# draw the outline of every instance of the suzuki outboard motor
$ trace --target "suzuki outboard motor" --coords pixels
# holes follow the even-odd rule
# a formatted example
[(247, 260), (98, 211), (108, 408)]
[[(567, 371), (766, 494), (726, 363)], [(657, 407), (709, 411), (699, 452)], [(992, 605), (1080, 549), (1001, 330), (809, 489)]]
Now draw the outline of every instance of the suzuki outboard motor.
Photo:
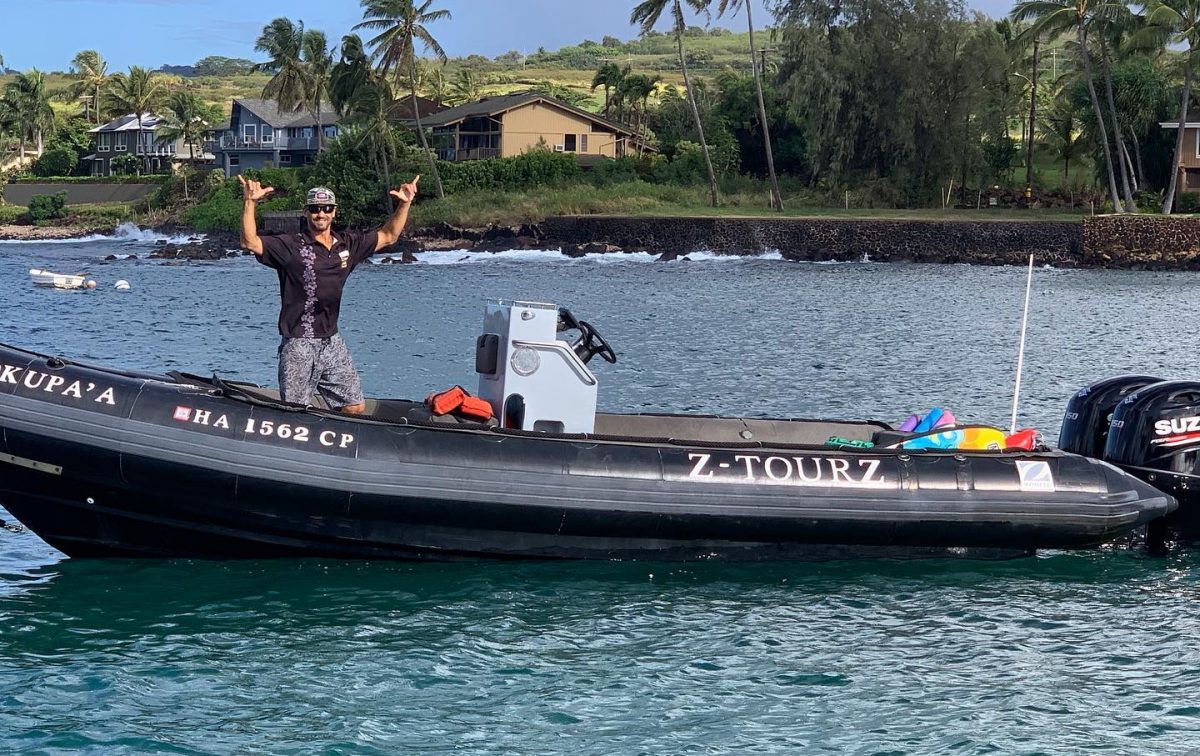
[(1161, 378), (1139, 375), (1125, 375), (1099, 381), (1078, 391), (1068, 403), (1059, 435), (1058, 445), (1061, 449), (1080, 455), (1099, 459), (1103, 457), (1113, 412), (1117, 405), (1131, 393), (1150, 384), (1160, 382)]
[(1200, 541), (1200, 382), (1175, 380), (1150, 384), (1126, 396), (1114, 410), (1103, 459), (1122, 468), (1179, 500), (1179, 508), (1166, 519), (1167, 537), (1185, 541)]

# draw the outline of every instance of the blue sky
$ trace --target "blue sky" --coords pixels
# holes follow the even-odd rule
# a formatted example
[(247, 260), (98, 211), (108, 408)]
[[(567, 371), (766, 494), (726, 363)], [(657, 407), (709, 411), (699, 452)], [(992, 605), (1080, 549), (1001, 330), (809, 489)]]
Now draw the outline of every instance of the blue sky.
[[(186, 65), (208, 55), (258, 59), (253, 44), (264, 25), (279, 15), (305, 22), (307, 27), (323, 30), (334, 43), (362, 18), (358, 0), (290, 0), (286, 2), (248, 2), (244, 0), (3, 0), (5, 26), (22, 31), (0, 36), (0, 53), (8, 67), (16, 69), (67, 70), (76, 52), (96, 48), (109, 63), (109, 71), (123, 70), (134, 64), (155, 68), (163, 64)], [(552, 49), (609, 34), (625, 40), (637, 35), (627, 18), (635, 0), (439, 0), (434, 5), (450, 11), (453, 18), (430, 27), (450, 55), (482, 54), (491, 57), (511, 49), (533, 52), (540, 46)], [(971, 6), (997, 18), (1007, 13), (1013, 0), (968, 0)], [(755, 0), (756, 24), (767, 19), (764, 0)], [(741, 28), (743, 18), (719, 20), (721, 26)]]

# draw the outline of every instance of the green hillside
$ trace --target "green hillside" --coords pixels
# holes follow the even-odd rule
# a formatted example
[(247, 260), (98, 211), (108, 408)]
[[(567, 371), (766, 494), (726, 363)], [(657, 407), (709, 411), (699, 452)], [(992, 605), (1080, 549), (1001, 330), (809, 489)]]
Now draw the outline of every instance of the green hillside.
[[(444, 85), (440, 94), (448, 102), (461, 101), (468, 92), (483, 96), (542, 87), (587, 109), (598, 110), (603, 106), (603, 90), (591, 91), (591, 82), (597, 69), (607, 61), (630, 67), (635, 72), (661, 76), (663, 84), (682, 86), (683, 81), (672, 36), (655, 33), (642, 38), (622, 41), (607, 37), (600, 41), (586, 41), (556, 50), (514, 51), (492, 58), (475, 55), (450, 59), (443, 67), (426, 60), (425, 69), (432, 80), (440, 70)], [(689, 66), (698, 77), (712, 77), (726, 67), (749, 70), (748, 34), (731, 32), (718, 26), (708, 30), (692, 27), (687, 38)], [(265, 73), (249, 73), (231, 76), (184, 76), (162, 73), (168, 87), (192, 90), (206, 103), (218, 106), (226, 113), (233, 98), (259, 97), (270, 75)], [(71, 76), (57, 70), (46, 75), (50, 90), (66, 90), (72, 83)], [(79, 112), (80, 103), (59, 100), (54, 106), (61, 112)], [(771, 47), (771, 32), (767, 30), (755, 36), (761, 46)], [(438, 95), (438, 87), (430, 80), (422, 89), (422, 95)], [(456, 88), (464, 73), (475, 89)], [(339, 39), (345, 30), (327, 29), (330, 39)], [(12, 79), (12, 75), (0, 76), (0, 88)]]

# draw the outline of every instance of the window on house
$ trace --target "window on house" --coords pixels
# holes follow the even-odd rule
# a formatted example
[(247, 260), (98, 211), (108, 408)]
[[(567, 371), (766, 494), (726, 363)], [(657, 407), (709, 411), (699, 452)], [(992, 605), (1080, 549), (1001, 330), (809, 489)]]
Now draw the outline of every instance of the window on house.
[(274, 139), (274, 130), (268, 127), (264, 126), (262, 132), (261, 136), (261, 140), (264, 144), (268, 144), (273, 143)]
[(243, 141), (247, 143), (254, 142), (256, 138), (256, 128), (255, 124), (243, 124)]
[(111, 140), (111, 134), (107, 133), (98, 134), (97, 152), (107, 152), (110, 150)]
[(281, 165), (291, 164), (292, 160), (292, 156), (289, 154), (281, 154), (279, 160)]
[(240, 165), (240, 155), (230, 155), (228, 159), (229, 159), (229, 165), (232, 167)]
[(122, 134), (116, 134), (114, 137), (114, 152), (126, 152), (128, 146)]
[(580, 134), (579, 137), (579, 151), (584, 153), (588, 152), (588, 134)]
[(571, 152), (575, 152), (577, 149), (577, 136), (574, 134), (568, 134), (564, 136), (563, 146), (564, 144), (564, 151)]

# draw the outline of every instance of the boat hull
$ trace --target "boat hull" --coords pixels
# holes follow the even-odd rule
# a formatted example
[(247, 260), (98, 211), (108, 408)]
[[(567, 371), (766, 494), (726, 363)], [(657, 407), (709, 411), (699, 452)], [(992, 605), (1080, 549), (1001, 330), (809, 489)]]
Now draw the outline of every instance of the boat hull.
[[(881, 451), (534, 434), (468, 426), (362, 420), (242, 398), (212, 386), (88, 367), (25, 352), (0, 349), (0, 504), (47, 542), (71, 556), (248, 557), (306, 556), (405, 559), (800, 559), (848, 556), (1006, 556), (1043, 548), (1080, 548), (1111, 541), (1169, 512), (1172, 498), (1104, 463), (1074, 455), (903, 453)], [(1029, 469), (1053, 481), (1025, 480)]]

